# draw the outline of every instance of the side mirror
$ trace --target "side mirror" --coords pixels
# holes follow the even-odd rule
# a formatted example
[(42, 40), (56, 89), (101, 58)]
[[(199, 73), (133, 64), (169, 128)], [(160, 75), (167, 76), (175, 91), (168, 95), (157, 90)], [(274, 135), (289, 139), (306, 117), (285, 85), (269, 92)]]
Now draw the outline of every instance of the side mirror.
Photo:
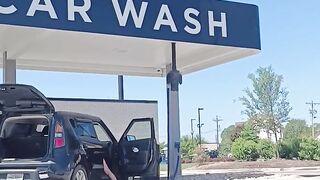
[(137, 138), (133, 135), (127, 135), (126, 137), (127, 141), (135, 141), (136, 139)]

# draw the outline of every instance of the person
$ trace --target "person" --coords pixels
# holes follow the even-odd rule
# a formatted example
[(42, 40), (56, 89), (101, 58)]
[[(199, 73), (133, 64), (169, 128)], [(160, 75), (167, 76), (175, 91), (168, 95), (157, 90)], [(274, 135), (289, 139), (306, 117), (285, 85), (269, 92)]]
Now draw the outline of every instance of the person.
[(103, 160), (103, 165), (105, 174), (112, 180), (117, 180), (116, 176), (114, 175), (108, 166), (104, 158)]

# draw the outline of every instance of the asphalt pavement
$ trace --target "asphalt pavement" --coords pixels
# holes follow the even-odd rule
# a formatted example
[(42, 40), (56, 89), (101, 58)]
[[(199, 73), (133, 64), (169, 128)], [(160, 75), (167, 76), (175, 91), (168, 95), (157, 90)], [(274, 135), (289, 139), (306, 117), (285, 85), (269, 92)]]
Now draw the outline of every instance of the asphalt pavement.
[[(230, 169), (208, 170), (183, 170), (183, 180), (248, 180), (246, 179), (255, 180), (253, 179), (260, 180), (320, 180), (320, 167), (296, 167), (294, 168), (264, 168), (242, 169)], [(162, 179), (166, 179), (166, 172), (162, 170), (161, 175)]]

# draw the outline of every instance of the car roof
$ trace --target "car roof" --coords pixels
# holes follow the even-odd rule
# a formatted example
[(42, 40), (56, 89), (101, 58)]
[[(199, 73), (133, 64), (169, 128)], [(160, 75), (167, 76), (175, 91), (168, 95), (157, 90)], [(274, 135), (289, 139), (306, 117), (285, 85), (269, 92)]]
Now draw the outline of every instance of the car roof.
[(102, 121), (99, 117), (91, 115), (80, 113), (76, 112), (62, 111), (57, 111), (56, 113), (60, 114), (58, 115), (67, 116), (74, 116), (80, 118), (89, 119), (95, 122), (100, 122)]

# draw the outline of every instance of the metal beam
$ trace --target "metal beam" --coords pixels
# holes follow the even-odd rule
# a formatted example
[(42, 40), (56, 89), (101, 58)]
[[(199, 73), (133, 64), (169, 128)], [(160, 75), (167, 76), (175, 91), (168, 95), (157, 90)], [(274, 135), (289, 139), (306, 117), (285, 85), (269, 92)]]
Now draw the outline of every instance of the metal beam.
[(168, 122), (168, 180), (178, 180), (182, 178), (181, 173), (181, 166), (180, 143), (180, 127), (179, 104), (179, 86), (182, 82), (182, 76), (180, 72), (176, 68), (176, 44), (172, 42), (172, 61), (171, 68), (169, 65), (167, 68), (167, 82), (167, 100)]
[(118, 88), (119, 100), (124, 100), (124, 88), (123, 75), (118, 75)]
[(3, 54), (3, 83), (10, 84), (15, 84), (16, 82), (16, 60), (8, 59), (8, 55), (6, 51)]

